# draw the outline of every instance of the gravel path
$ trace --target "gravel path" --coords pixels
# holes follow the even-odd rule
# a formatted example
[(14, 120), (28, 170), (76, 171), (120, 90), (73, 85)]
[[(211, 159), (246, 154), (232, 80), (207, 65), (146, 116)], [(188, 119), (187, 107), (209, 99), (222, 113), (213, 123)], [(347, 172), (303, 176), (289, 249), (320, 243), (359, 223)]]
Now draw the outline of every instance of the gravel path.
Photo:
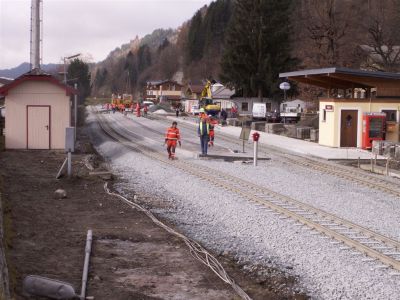
[[(99, 152), (110, 160), (112, 170), (123, 179), (117, 188), (122, 192), (128, 194), (131, 189), (165, 200), (162, 208), (158, 208), (157, 213), (174, 222), (187, 235), (219, 253), (234, 255), (238, 262), (246, 264), (250, 270), (253, 265), (275, 266), (293, 275), (298, 276), (301, 284), (298, 288), (307, 290), (314, 299), (399, 299), (400, 291), (399, 276), (392, 276), (393, 270), (379, 268), (379, 264), (362, 262), (363, 255), (351, 250), (340, 250), (341, 245), (291, 221), (283, 219), (249, 202), (234, 194), (220, 190), (200, 180), (161, 163), (153, 161), (139, 154), (128, 151), (114, 142), (99, 142), (103, 139), (92, 123), (94, 140)], [(394, 238), (399, 239), (399, 230), (400, 204), (399, 199), (348, 182), (344, 180), (277, 160), (260, 161), (258, 167), (217, 161), (199, 160), (184, 158), (195, 163), (205, 165), (248, 180), (340, 216)], [(94, 122), (93, 117), (89, 115), (89, 122)], [(119, 114), (111, 117), (120, 118)], [(134, 126), (130, 130), (135, 131)]]

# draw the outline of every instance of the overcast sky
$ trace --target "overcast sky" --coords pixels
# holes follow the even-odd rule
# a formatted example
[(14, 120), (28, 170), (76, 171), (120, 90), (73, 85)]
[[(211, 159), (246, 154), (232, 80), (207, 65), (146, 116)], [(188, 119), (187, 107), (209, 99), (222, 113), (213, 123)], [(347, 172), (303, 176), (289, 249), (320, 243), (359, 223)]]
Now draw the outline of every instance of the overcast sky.
[[(212, 2), (211, 0), (43, 0), (43, 51), (42, 55), (43, 63), (60, 63), (63, 57), (80, 53), (91, 54), (94, 62), (104, 60), (109, 52), (135, 38), (137, 34), (140, 38), (158, 28), (176, 28), (192, 17), (195, 12), (203, 6)], [(15, 67), (21, 63), (30, 61), (30, 16), (31, 0), (0, 0), (0, 69), (5, 69)]]

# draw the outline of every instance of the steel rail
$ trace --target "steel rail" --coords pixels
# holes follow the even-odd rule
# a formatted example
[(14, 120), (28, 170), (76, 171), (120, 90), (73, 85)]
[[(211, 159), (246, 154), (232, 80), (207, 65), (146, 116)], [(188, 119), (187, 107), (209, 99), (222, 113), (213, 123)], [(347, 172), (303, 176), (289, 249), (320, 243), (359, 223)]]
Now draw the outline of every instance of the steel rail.
[[(189, 174), (207, 181), (211, 184), (224, 189), (251, 201), (267, 207), (294, 220), (349, 246), (399, 271), (400, 271), (400, 261), (377, 250), (379, 248), (388, 250), (388, 247), (377, 246), (373, 247), (367, 247), (371, 242), (364, 244), (357, 238), (352, 238), (329, 227), (329, 226), (319, 224), (325, 222), (335, 222), (335, 227), (342, 226), (349, 227), (345, 230), (354, 229), (367, 236), (361, 238), (375, 240), (390, 246), (393, 248), (400, 249), (400, 243), (397, 241), (382, 235), (364, 227), (338, 217), (329, 213), (306, 204), (287, 196), (259, 186), (247, 181), (205, 166), (196, 165), (183, 161), (169, 161), (164, 156), (159, 153), (149, 151), (150, 147), (131, 142), (128, 138), (117, 132), (107, 123), (108, 131), (99, 120), (100, 127), (111, 137), (117, 141), (122, 142), (123, 145), (140, 152), (144, 155), (170, 165)], [(295, 205), (304, 211), (303, 216), (300, 212), (294, 212), (275, 202), (266, 200), (254, 193), (249, 193), (252, 191), (261, 192), (270, 196), (277, 200), (282, 201), (284, 205)], [(305, 216), (304, 213), (314, 216), (318, 216), (324, 219), (319, 223)], [(351, 232), (352, 236), (357, 233)], [(371, 244), (376, 245), (377, 241)]]
[(249, 190), (267, 194), (273, 197), (281, 199), (284, 203), (293, 207), (292, 210), (299, 208), (305, 211), (311, 212), (314, 214), (323, 218), (325, 222), (331, 221), (335, 223), (330, 226), (346, 226), (351, 229), (355, 229), (371, 237), (384, 243), (389, 244), (396, 248), (400, 249), (400, 242), (398, 241), (375, 232), (364, 227), (356, 224), (350, 221), (340, 218), (335, 215), (302, 202), (290, 197), (273, 191), (269, 189), (265, 188), (243, 179), (241, 179), (225, 173), (223, 173), (217, 170), (213, 170), (214, 174), (220, 175), (218, 177), (223, 177), (238, 184), (244, 184)]
[(345, 179), (347, 179), (365, 186), (372, 187), (375, 189), (400, 197), (400, 190), (394, 188), (396, 185), (390, 182), (364, 174), (357, 174), (356, 172), (343, 168), (339, 166), (333, 166), (319, 162), (315, 162), (309, 159), (303, 159), (303, 161), (296, 160), (292, 158), (287, 155), (277, 154), (279, 156), (284, 158), (290, 162), (294, 164), (309, 168), (316, 170)]
[[(336, 176), (343, 179), (347, 179), (351, 181), (370, 188), (374, 188), (376, 190), (382, 191), (388, 194), (400, 197), (400, 191), (395, 183), (390, 182), (365, 174), (344, 168), (339, 165), (332, 166), (332, 165), (319, 161), (315, 161), (311, 158), (307, 158), (294, 154), (288, 154), (290, 153), (282, 154), (281, 150), (276, 149), (276, 147), (263, 145), (259, 145), (260, 150), (269, 151), (273, 151), (273, 154), (288, 161), (293, 164), (307, 168), (317, 170), (323, 173)], [(219, 138), (224, 140), (230, 143), (234, 143), (242, 146), (242, 144), (223, 135), (219, 135)], [(185, 124), (181, 123), (180, 127), (190, 128)], [(159, 116), (157, 120), (164, 121)]]

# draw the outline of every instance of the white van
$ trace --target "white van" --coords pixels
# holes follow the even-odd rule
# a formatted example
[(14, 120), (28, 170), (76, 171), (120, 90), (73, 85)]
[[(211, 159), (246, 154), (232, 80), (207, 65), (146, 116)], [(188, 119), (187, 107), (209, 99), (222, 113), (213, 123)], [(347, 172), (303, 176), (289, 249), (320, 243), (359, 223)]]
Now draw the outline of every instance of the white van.
[(252, 114), (253, 118), (261, 119), (265, 119), (267, 114), (266, 103), (254, 102), (253, 105)]
[(145, 102), (144, 100), (142, 104), (144, 108), (145, 104), (149, 109), (150, 107), (155, 105), (154, 102), (146, 100)]

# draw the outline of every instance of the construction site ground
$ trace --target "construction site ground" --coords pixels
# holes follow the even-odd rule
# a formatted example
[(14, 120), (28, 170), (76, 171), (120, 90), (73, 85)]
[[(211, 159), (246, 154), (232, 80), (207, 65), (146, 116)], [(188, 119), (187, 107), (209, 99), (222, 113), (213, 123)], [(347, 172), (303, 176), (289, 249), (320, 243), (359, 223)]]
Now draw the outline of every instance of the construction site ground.
[[(0, 188), (5, 221), (6, 253), (8, 264), (11, 293), (15, 299), (25, 299), (22, 293), (22, 281), (25, 276), (33, 274), (68, 282), (74, 286), (77, 293), (80, 293), (87, 229), (93, 229), (93, 240), (87, 294), (95, 299), (240, 299), (232, 288), (221, 280), (207, 267), (192, 257), (190, 251), (182, 241), (156, 225), (145, 214), (122, 203), (117, 197), (109, 195), (104, 191), (104, 184), (107, 180), (112, 189), (113, 181), (103, 176), (91, 175), (83, 160), (90, 154), (97, 171), (104, 171), (101, 158), (95, 154), (89, 143), (81, 142), (81, 148), (79, 153), (73, 155), (73, 175), (70, 179), (64, 176), (59, 179), (54, 178), (67, 155), (61, 151), (12, 151), (0, 152)], [(270, 270), (270, 276), (257, 277), (257, 272), (247, 273), (228, 256), (216, 255), (229, 274), (253, 299), (306, 299), (306, 296), (293, 294), (288, 291), (295, 280), (275, 270)], [(64, 189), (67, 194), (66, 198), (56, 198), (53, 193), (58, 189)]]

